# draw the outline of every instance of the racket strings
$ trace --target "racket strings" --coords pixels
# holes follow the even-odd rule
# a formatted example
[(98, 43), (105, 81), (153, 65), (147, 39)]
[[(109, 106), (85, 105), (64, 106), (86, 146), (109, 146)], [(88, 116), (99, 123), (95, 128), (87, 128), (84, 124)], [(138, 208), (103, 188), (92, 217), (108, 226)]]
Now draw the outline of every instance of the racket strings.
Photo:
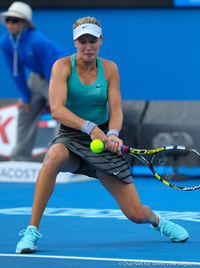
[(153, 165), (154, 169), (159, 176), (164, 180), (177, 187), (182, 188), (191, 188), (191, 189), (200, 185), (200, 156), (195, 152), (188, 150), (184, 150), (176, 148), (160, 151), (154, 156), (153, 161)]

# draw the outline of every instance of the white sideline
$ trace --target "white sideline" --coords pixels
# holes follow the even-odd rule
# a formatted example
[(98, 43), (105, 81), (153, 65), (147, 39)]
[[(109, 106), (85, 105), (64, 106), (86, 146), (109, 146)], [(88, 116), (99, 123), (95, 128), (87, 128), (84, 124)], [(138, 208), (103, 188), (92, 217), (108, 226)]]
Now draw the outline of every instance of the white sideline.
[(0, 257), (13, 257), (32, 258), (44, 258), (49, 259), (47, 258), (54, 259), (68, 259), (75, 260), (102, 261), (106, 261), (119, 262), (120, 267), (125, 265), (123, 264), (127, 262), (132, 263), (141, 263), (146, 264), (144, 263), (159, 264), (168, 264), (182, 266), (187, 266), (185, 265), (191, 266), (195, 266), (200, 265), (200, 262), (192, 262), (178, 261), (174, 261), (154, 260), (148, 260), (130, 259), (110, 258), (89, 257), (71, 256), (64, 256), (48, 255), (44, 255), (26, 254), (0, 254)]

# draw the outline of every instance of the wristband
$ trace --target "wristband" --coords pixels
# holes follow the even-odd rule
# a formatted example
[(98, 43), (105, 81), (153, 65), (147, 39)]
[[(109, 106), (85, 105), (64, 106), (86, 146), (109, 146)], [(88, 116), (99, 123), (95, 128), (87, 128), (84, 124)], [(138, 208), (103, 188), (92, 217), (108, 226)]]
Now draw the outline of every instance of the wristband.
[(110, 130), (109, 130), (106, 136), (108, 137), (110, 135), (115, 135), (117, 138), (119, 136), (119, 132), (117, 130), (113, 129), (112, 129)]
[(93, 128), (97, 126), (96, 124), (89, 121), (85, 121), (82, 126), (81, 129), (81, 131), (89, 135), (90, 135), (90, 134), (93, 129)]

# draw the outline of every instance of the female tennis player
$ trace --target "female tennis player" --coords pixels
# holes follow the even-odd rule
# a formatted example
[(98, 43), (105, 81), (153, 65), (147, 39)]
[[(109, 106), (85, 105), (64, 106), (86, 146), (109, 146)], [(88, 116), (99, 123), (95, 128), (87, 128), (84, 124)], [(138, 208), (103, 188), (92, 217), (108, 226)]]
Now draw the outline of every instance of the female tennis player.
[[(77, 50), (77, 54), (57, 60), (53, 66), (49, 89), (50, 103), (53, 118), (60, 122), (61, 126), (58, 134), (50, 145), (47, 156), (37, 179), (34, 199), (30, 224), (27, 229), (20, 233), (25, 235), (17, 246), (16, 253), (23, 253), (34, 252), (38, 240), (41, 236), (38, 230), (41, 218), (48, 201), (54, 189), (57, 174), (60, 172), (72, 172), (78, 174), (84, 174), (98, 179), (116, 200), (119, 206), (126, 217), (132, 221), (139, 224), (144, 223), (150, 223), (154, 229), (159, 231), (175, 242), (185, 242), (188, 238), (188, 233), (184, 228), (163, 218), (156, 216), (148, 206), (142, 206), (129, 169), (129, 165), (126, 159), (121, 153), (123, 142), (118, 136), (122, 123), (123, 118), (121, 106), (120, 81), (116, 63), (97, 57), (103, 40), (101, 24), (94, 18), (90, 17), (86, 17), (76, 21), (73, 28), (73, 37), (75, 46)], [(97, 155), (90, 150), (90, 142), (95, 139), (101, 139), (107, 149)], [(110, 110), (110, 118), (108, 119), (107, 102)]]

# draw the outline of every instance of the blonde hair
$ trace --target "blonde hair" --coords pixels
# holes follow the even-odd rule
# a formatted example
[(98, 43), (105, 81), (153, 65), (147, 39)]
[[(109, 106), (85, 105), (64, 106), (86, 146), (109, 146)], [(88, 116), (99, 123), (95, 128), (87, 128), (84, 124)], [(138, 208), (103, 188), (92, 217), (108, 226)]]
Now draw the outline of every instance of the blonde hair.
[(87, 16), (89, 17), (84, 17), (79, 19), (75, 22), (73, 26), (73, 30), (80, 25), (88, 23), (96, 24), (97, 25), (101, 28), (101, 25), (99, 21), (93, 17)]

